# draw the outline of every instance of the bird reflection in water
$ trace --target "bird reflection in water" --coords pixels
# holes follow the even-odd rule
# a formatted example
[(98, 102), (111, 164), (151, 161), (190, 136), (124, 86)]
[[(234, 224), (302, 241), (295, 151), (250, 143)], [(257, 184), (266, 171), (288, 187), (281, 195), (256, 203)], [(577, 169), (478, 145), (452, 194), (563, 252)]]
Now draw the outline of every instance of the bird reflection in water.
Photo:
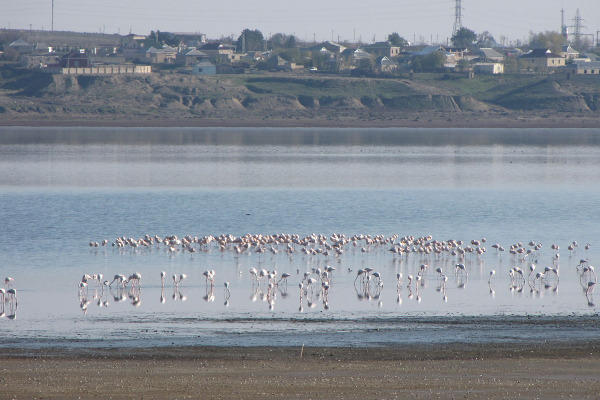
[(5, 317), (10, 320), (16, 320), (16, 313), (18, 305), (17, 296), (17, 290), (13, 287), (14, 279), (8, 276), (5, 280), (5, 288), (0, 288), (0, 296), (1, 300), (0, 309), (0, 318)]

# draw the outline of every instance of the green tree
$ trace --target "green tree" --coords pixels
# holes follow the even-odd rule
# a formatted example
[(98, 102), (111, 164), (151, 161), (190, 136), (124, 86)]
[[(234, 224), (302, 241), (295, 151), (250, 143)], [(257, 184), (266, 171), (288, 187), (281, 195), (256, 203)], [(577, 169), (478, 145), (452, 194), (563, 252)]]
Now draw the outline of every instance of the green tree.
[(244, 29), (238, 38), (236, 44), (237, 50), (238, 52), (247, 51), (263, 51), (265, 46), (263, 34), (258, 30)]
[(451, 40), (454, 46), (458, 48), (472, 48), (477, 40), (477, 36), (475, 32), (467, 28), (463, 27), (456, 32), (452, 37)]
[(412, 68), (414, 72), (433, 72), (441, 70), (443, 68), (446, 61), (446, 57), (444, 53), (440, 51), (437, 51), (430, 54), (421, 56), (417, 56), (413, 59), (412, 64)]
[(553, 31), (547, 31), (545, 32), (541, 32), (536, 34), (531, 31), (528, 47), (531, 49), (539, 48), (550, 49), (554, 53), (559, 53), (563, 44), (565, 43), (564, 38), (560, 33)]
[(408, 46), (408, 41), (401, 37), (397, 32), (393, 32), (393, 33), (388, 35), (388, 40), (393, 46), (404, 47)]

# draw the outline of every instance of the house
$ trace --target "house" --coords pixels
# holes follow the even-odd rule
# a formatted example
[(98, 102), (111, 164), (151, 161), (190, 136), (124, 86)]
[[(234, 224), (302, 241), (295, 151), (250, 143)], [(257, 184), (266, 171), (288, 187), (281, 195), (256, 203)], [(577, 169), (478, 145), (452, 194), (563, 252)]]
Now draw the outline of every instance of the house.
[(394, 62), (386, 56), (385, 56), (378, 58), (377, 65), (379, 69), (382, 73), (388, 73), (396, 71), (398, 68), (398, 64)]
[(446, 53), (446, 49), (442, 46), (438, 45), (433, 45), (429, 46), (426, 46), (420, 50), (410, 52), (414, 56), (423, 56), (432, 54), (436, 52), (442, 52)]
[(331, 41), (327, 41), (322, 43), (321, 47), (324, 48), (330, 52), (334, 54), (339, 54), (343, 52), (347, 47), (335, 42)]
[(362, 60), (368, 59), (370, 60), (371, 58), (371, 54), (370, 54), (364, 50), (359, 48), (359, 49), (354, 50), (352, 54), (352, 62), (354, 65), (358, 65), (361, 61)]
[(378, 42), (376, 43), (365, 47), (365, 50), (374, 55), (380, 57), (389, 57), (387, 58), (397, 57), (401, 54), (402, 48), (398, 46), (393, 46), (388, 42)]
[(209, 58), (207, 54), (201, 51), (194, 48), (184, 53), (178, 53), (176, 56), (176, 62), (178, 65), (187, 66), (194, 65)]
[(226, 56), (229, 60), (236, 50), (236, 46), (232, 45), (215, 42), (216, 43), (209, 43), (202, 46), (199, 50), (206, 54), (210, 57), (215, 57), (221, 55)]
[(21, 39), (17, 39), (9, 44), (9, 47), (17, 51), (22, 54), (25, 53), (29, 53), (33, 52), (35, 46)]
[(566, 59), (559, 55), (553, 53), (548, 49), (534, 49), (520, 56), (522, 68), (528, 70), (548, 70), (554, 68), (564, 67), (566, 64)]
[(558, 54), (563, 57), (567, 60), (570, 60), (579, 58), (579, 52), (574, 49), (569, 45), (563, 45), (561, 48), (561, 52)]
[(600, 75), (600, 62), (596, 61), (592, 61), (590, 62), (574, 62), (568, 66), (570, 71), (576, 74), (581, 75)]
[(169, 63), (173, 63), (176, 61), (176, 57), (178, 52), (177, 49), (166, 45), (164, 45), (162, 49), (157, 49), (151, 46), (146, 52), (146, 57), (149, 58), (151, 63), (156, 64)]
[(504, 72), (504, 65), (501, 63), (485, 63), (481, 62), (473, 65), (473, 69), (476, 74), (486, 75), (490, 75), (503, 74)]
[(495, 50), (491, 48), (480, 48), (478, 52), (478, 57), (481, 62), (490, 63), (502, 63), (504, 60), (504, 55)]

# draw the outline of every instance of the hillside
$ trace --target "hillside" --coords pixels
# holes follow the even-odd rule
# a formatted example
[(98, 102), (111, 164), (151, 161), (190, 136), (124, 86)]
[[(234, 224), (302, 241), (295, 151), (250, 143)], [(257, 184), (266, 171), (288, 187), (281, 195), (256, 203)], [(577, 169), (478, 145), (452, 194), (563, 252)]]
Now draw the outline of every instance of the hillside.
[(468, 79), (445, 75), (419, 74), (409, 79), (381, 79), (338, 77), (319, 75), (296, 76), (287, 74), (192, 76), (165, 72), (144, 76), (61, 76), (29, 71), (6, 65), (0, 68), (0, 119), (6, 123), (30, 120), (63, 121), (77, 120), (116, 121), (137, 121), (144, 124), (162, 120), (176, 121), (180, 124), (225, 123), (235, 121), (239, 123), (263, 121), (293, 121), (297, 123), (321, 121), (325, 124), (387, 121), (391, 124), (415, 124), (419, 121), (450, 121), (496, 119), (525, 119), (538, 120), (564, 114), (568, 117), (594, 122), (600, 107), (600, 81), (599, 77), (529, 76), (479, 77)]

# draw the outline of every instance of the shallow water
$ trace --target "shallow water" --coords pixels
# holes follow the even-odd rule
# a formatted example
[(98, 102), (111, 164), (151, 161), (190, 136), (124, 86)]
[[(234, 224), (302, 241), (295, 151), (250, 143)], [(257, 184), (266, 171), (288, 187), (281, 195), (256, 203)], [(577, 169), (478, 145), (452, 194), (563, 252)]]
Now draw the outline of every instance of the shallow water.
[[(599, 254), (600, 220), (600, 146), (485, 146), (245, 145), (184, 145), (62, 144), (0, 144), (0, 257), (0, 276), (14, 276), (19, 299), (14, 320), (0, 317), (0, 346), (77, 345), (149, 345), (182, 344), (241, 345), (282, 344), (347, 345), (502, 340), (525, 340), (546, 335), (547, 339), (600, 338), (594, 295), (586, 296), (583, 289), (588, 277), (581, 278), (576, 268), (580, 258), (588, 258), (593, 265)], [(486, 254), (466, 256), (468, 279), (453, 273), (456, 257), (395, 256), (385, 247), (349, 247), (341, 257), (254, 253), (238, 255), (211, 247), (195, 253), (169, 252), (163, 247), (141, 248), (89, 247), (87, 242), (124, 236), (139, 238), (145, 234), (210, 235), (280, 232), (303, 234), (319, 233), (429, 235), (438, 240), (487, 238)], [(85, 296), (79, 296), (77, 285), (83, 273), (101, 273), (105, 276), (142, 272), (141, 303), (135, 308), (127, 292), (100, 290), (91, 285)], [(533, 260), (540, 269), (554, 264), (550, 243), (560, 244), (559, 281), (546, 287), (512, 288), (508, 272), (514, 264), (526, 269)], [(306, 270), (327, 265), (336, 267), (326, 305), (317, 291), (301, 296), (297, 286)], [(253, 284), (248, 271), (252, 266), (292, 274), (287, 285), (281, 282), (270, 308), (266, 285)], [(507, 253), (497, 253), (490, 245), (498, 242), (507, 249), (513, 242), (543, 242), (543, 249), (531, 260), (520, 261)], [(356, 270), (369, 266), (381, 273), (384, 287), (365, 294), (355, 280)], [(178, 291), (169, 280), (162, 294), (159, 272), (188, 274)], [(420, 286), (407, 288), (406, 275), (416, 275), (422, 262), (431, 265)], [(201, 273), (210, 268), (216, 270), (216, 284), (212, 293)], [(442, 266), (449, 279), (444, 291), (433, 268)], [(581, 244), (573, 253), (566, 248), (574, 239)], [(545, 318), (561, 320), (559, 324), (537, 324)], [(395, 281), (398, 271), (405, 276), (399, 290)], [(513, 323), (533, 314), (533, 323)], [(230, 281), (231, 293), (228, 298), (222, 283)], [(487, 281), (492, 268), (497, 272), (490, 286)], [(16, 311), (6, 302), (5, 314)]]

